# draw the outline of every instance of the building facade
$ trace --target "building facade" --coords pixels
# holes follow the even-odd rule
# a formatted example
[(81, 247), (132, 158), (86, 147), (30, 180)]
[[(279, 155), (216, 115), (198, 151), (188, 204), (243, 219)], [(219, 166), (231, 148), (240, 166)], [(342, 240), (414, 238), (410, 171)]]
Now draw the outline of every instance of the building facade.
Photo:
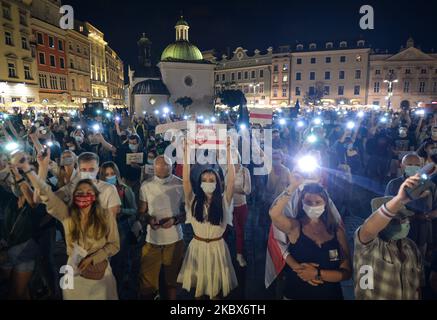
[(67, 52), (65, 41), (66, 35), (66, 31), (59, 28), (60, 12), (59, 14), (60, 1), (54, 1), (43, 0), (39, 1), (33, 1), (31, 10), (32, 16), (31, 22), (33, 35), (36, 43), (36, 54), (38, 67), (39, 93), (39, 98), (41, 103), (49, 105), (59, 103), (68, 104), (70, 100), (67, 81), (68, 76), (67, 65)]
[(270, 105), (271, 101), (271, 85), (272, 75), (271, 70), (273, 54), (273, 48), (268, 48), (266, 54), (261, 54), (260, 50), (255, 50), (253, 55), (248, 55), (245, 49), (239, 47), (233, 53), (232, 57), (222, 56), (221, 60), (216, 61), (216, 66), (214, 74), (215, 84), (215, 92), (216, 96), (220, 91), (227, 89), (237, 89), (242, 91), (246, 97), (248, 106), (255, 107), (261, 107)]
[(88, 37), (90, 44), (90, 63), (92, 99), (94, 101), (100, 101), (108, 103), (108, 83), (107, 78), (106, 55), (106, 48), (107, 43), (104, 39), (104, 34), (90, 23), (86, 22), (86, 27), (88, 31)]
[(124, 105), (124, 66), (122, 61), (114, 50), (113, 50), (107, 45), (105, 49), (106, 59), (107, 81), (108, 88), (108, 92), (109, 104), (114, 105)]
[(21, 102), (30, 103), (38, 100), (39, 96), (38, 83), (38, 70), (35, 55), (35, 47), (32, 38), (32, 33), (30, 19), (30, 1), (8, 0), (1, 0), (0, 5), (0, 105), (8, 105)]
[(76, 104), (80, 104), (85, 103), (91, 100), (91, 90), (90, 67), (90, 44), (87, 35), (87, 31), (84, 23), (75, 20), (75, 27), (71, 30), (67, 30), (66, 38), (66, 42), (68, 55), (67, 59), (68, 81), (68, 89), (71, 96), (71, 101)]
[(272, 71), (271, 76), (271, 85), (270, 96), (272, 106), (277, 106), (279, 107), (288, 106), (292, 103), (290, 89), (291, 61), (290, 46), (281, 46), (278, 51), (273, 54), (271, 67)]
[(298, 99), (304, 102), (313, 101), (314, 104), (333, 105), (367, 105), (367, 99), (368, 74), (369, 62), (370, 48), (367, 48), (364, 41), (360, 40), (352, 45), (344, 41), (335, 45), (333, 42), (326, 42), (323, 48), (318, 48), (316, 43), (311, 43), (306, 49), (302, 44), (298, 44), (291, 54), (290, 102), (292, 103)]
[(430, 103), (437, 100), (437, 54), (430, 53), (426, 53), (415, 47), (414, 40), (410, 38), (407, 42), (406, 47), (401, 48), (400, 52), (393, 54), (380, 54), (376, 52), (370, 56), (370, 68), (369, 72), (370, 76), (368, 95), (369, 104), (379, 105), (383, 107), (399, 108), (402, 101), (407, 100), (411, 106)]

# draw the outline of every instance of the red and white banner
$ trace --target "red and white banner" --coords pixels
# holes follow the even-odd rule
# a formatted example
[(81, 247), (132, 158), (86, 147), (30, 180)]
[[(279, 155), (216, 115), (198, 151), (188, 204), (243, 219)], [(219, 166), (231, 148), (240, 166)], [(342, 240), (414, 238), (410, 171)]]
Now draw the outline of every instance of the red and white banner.
[(189, 127), (189, 131), (190, 139), (194, 140), (194, 144), (196, 149), (226, 149), (227, 139), (227, 131), (226, 124), (197, 124), (193, 122), (190, 122)]
[(256, 124), (267, 125), (272, 123), (272, 109), (262, 108), (254, 108), (249, 110), (250, 114), (250, 122)]

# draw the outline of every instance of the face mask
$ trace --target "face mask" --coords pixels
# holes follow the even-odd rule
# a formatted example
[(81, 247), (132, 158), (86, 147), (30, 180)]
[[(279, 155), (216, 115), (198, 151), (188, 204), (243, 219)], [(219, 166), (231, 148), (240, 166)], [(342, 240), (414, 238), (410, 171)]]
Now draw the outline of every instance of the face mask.
[(83, 142), (83, 137), (81, 136), (75, 136), (74, 138), (78, 144), (82, 144)]
[(153, 165), (154, 161), (154, 158), (148, 158), (147, 163), (151, 165)]
[(303, 209), (304, 211), (310, 219), (317, 219), (323, 214), (325, 210), (325, 206), (324, 205), (320, 206), (310, 206), (303, 204)]
[(281, 165), (282, 161), (280, 160), (273, 160), (272, 163), (272, 165), (276, 167)]
[(121, 141), (123, 141), (127, 140), (127, 135), (121, 135), (120, 137)]
[(399, 135), (402, 139), (403, 138), (407, 137), (407, 132), (402, 130), (403, 131), (399, 131)]
[(97, 175), (97, 171), (93, 171), (95, 172), (79, 172), (79, 176), (81, 180), (87, 179), (94, 180), (96, 179)]
[(78, 195), (74, 196), (74, 201), (75, 205), (81, 209), (87, 208), (91, 206), (95, 201), (96, 199), (95, 195), (91, 194), (86, 194), (88, 195)]
[(160, 178), (156, 176), (154, 177), (155, 181), (156, 181), (161, 184), (165, 184), (169, 182), (171, 178), (171, 175), (165, 178)]
[(386, 238), (393, 241), (404, 239), (408, 236), (410, 229), (410, 223), (402, 223), (404, 224), (396, 225), (391, 225), (387, 226), (383, 233)]
[(113, 175), (115, 176), (106, 177), (106, 182), (110, 184), (115, 185), (117, 184), (117, 176)]
[(215, 191), (216, 187), (216, 183), (214, 182), (210, 183), (206, 182), (202, 182), (201, 185), (201, 187), (205, 194), (211, 194)]
[(421, 168), (420, 166), (406, 166), (404, 171), (406, 176), (409, 177), (413, 176), (417, 174)]
[(55, 176), (52, 177), (48, 179), (50, 183), (54, 186), (57, 186), (58, 182), (58, 181), (57, 177), (53, 177)]
[(60, 162), (60, 165), (63, 166), (69, 166), (74, 164), (74, 159), (71, 157), (65, 157), (67, 158), (62, 158)]
[(129, 148), (132, 152), (136, 152), (138, 149), (138, 145), (129, 144)]
[(430, 156), (435, 155), (437, 154), (437, 148), (432, 148), (429, 153)]
[(437, 138), (437, 130), (432, 130), (431, 135), (432, 133), (432, 137)]
[(75, 151), (77, 149), (73, 146), (71, 146), (67, 148), (71, 151)]

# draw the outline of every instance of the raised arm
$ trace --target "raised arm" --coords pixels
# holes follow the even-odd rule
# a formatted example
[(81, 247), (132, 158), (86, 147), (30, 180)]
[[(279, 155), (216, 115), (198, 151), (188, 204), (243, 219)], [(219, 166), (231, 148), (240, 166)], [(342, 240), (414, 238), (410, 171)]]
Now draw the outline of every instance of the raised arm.
[(102, 134), (98, 133), (99, 134), (95, 134), (95, 136), (99, 143), (101, 143), (103, 148), (111, 152), (116, 152), (117, 150), (117, 148), (113, 146), (113, 145), (107, 142), (104, 138)]
[(10, 170), (13, 174), (14, 179), (20, 190), (23, 194), (26, 200), (30, 207), (34, 208), (38, 205), (37, 204), (34, 200), (34, 193), (30, 186), (24, 178), (19, 172), (15, 165), (10, 165)]
[(188, 137), (187, 137), (184, 142), (184, 149), (183, 170), (183, 186), (185, 198), (185, 204), (190, 205), (193, 199), (193, 192), (190, 177), (190, 151), (189, 146)]
[(273, 224), (281, 231), (288, 235), (294, 232), (299, 227), (299, 223), (296, 219), (288, 218), (284, 213), (284, 209), (291, 199), (292, 195), (303, 181), (302, 177), (296, 174), (290, 174), (289, 177), (290, 183), (288, 188), (276, 199), (269, 212)]
[(62, 221), (69, 216), (68, 209), (67, 205), (59, 198), (54, 194), (49, 185), (45, 183), (45, 181), (40, 179), (33, 170), (31, 170), (27, 157), (27, 155), (23, 153), (17, 154), (18, 158), (25, 157), (26, 160), (23, 163), (19, 162), (16, 166), (24, 172), (23, 174), (27, 176), (31, 183), (34, 188), (39, 190), (41, 198), (46, 206), (47, 212), (59, 220)]
[(359, 241), (363, 244), (367, 244), (374, 240), (378, 235), (390, 222), (393, 216), (394, 218), (400, 210), (409, 200), (406, 194), (405, 189), (407, 187), (414, 187), (419, 183), (420, 179), (419, 174), (409, 178), (401, 185), (397, 195), (383, 206), (375, 211), (364, 223), (360, 228), (358, 234)]
[(227, 203), (230, 204), (232, 201), (234, 192), (235, 178), (235, 168), (234, 161), (233, 161), (230, 149), (231, 143), (231, 139), (229, 136), (227, 139), (227, 179), (225, 189), (226, 187), (225, 194)]

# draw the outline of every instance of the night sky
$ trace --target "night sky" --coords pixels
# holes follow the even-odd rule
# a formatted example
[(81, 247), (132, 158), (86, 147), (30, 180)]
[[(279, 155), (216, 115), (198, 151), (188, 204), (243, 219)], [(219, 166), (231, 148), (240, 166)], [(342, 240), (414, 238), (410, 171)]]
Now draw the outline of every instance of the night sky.
[[(212, 49), (225, 53), (228, 46), (231, 51), (240, 46), (250, 51), (257, 48), (263, 52), (268, 46), (290, 45), (294, 46), (298, 41), (304, 43), (333, 41), (337, 43), (341, 40), (352, 41), (362, 38), (374, 48), (387, 49), (391, 52), (397, 52), (401, 45), (405, 45), (407, 38), (411, 35), (422, 49), (429, 51), (434, 48), (437, 53), (437, 0), (344, 0), (340, 1), (302, 0), (298, 1), (288, 0), (158, 0), (64, 0), (62, 4), (71, 4), (75, 10), (75, 18), (84, 21), (89, 21), (105, 33), (105, 38), (126, 64), (137, 62), (137, 51), (136, 42), (143, 31), (153, 43), (154, 57), (158, 60), (163, 48), (175, 40), (174, 26), (182, 10), (184, 15), (190, 26), (190, 41), (199, 47), (201, 51)], [(359, 26), (360, 15), (359, 8), (366, 4), (372, 5), (375, 12), (375, 30), (361, 30)]]

